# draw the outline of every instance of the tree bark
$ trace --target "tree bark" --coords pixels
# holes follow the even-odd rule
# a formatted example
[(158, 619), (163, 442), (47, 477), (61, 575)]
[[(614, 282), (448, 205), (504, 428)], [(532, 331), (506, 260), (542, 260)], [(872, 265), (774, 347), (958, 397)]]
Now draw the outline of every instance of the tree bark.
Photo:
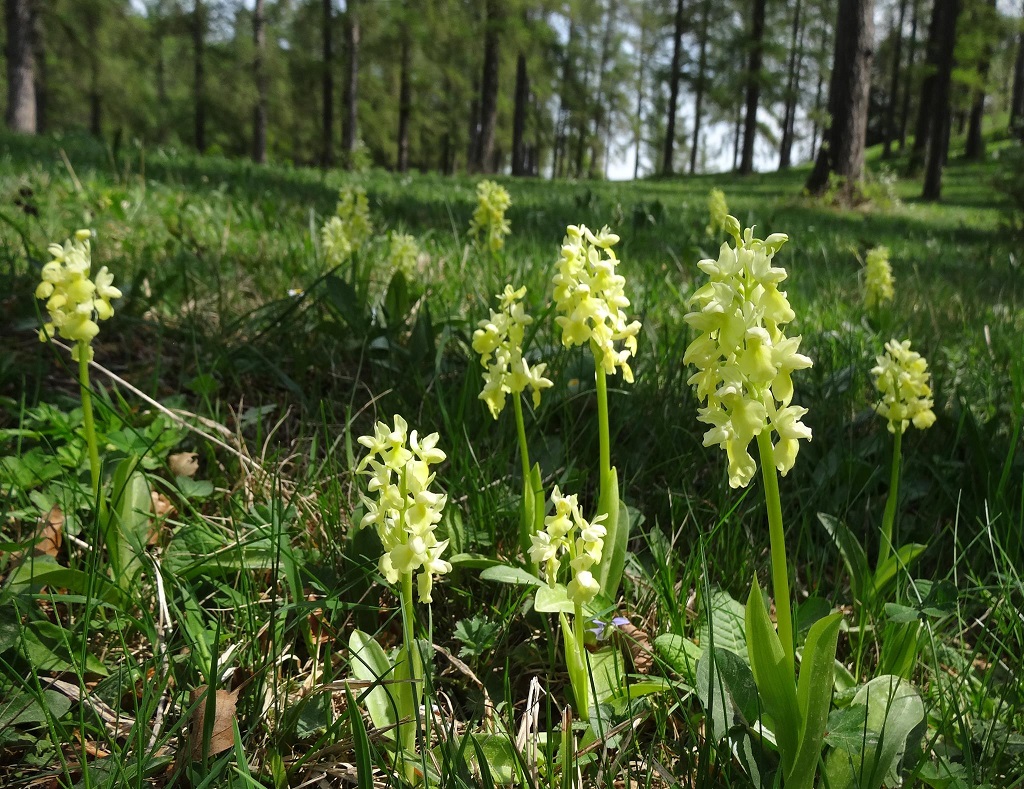
[(900, 153), (905, 149), (907, 128), (910, 112), (910, 104), (914, 79), (914, 71), (917, 46), (917, 37), (920, 0), (911, 0), (912, 6), (911, 32), (909, 42), (905, 81), (904, 82), (903, 98), (899, 128), (899, 141), (898, 146)]
[(951, 0), (936, 0), (933, 5), (926, 47), (926, 62), (928, 72), (922, 82), (915, 131), (915, 136), (908, 167), (910, 174), (918, 173), (924, 161), (931, 137), (939, 124), (935, 124), (935, 92), (942, 47), (941, 39), (946, 10)]
[(1010, 120), (1010, 129), (1020, 140), (1024, 142), (1024, 28), (1018, 38), (1018, 49), (1015, 61), (1012, 94)]
[(6, 0), (5, 15), (7, 37), (6, 46), (8, 97), (6, 113), (6, 123), (11, 130), (20, 133), (33, 134), (37, 132), (37, 113), (35, 75), (36, 68), (33, 41), (36, 8), (34, 0)]
[(828, 188), (831, 174), (835, 174), (844, 180), (839, 196), (841, 200), (849, 202), (855, 197), (858, 183), (863, 177), (866, 130), (874, 41), (873, 0), (839, 0), (835, 39), (834, 58), (829, 90), (829, 114), (832, 122), (824, 134), (822, 145), (806, 185), (807, 190), (813, 194), (820, 194)]
[(351, 168), (353, 164), (353, 155), (356, 149), (358, 138), (358, 119), (357, 115), (360, 31), (357, 0), (348, 0), (346, 10), (346, 31), (348, 55), (346, 63), (345, 82), (343, 92), (344, 118), (342, 134), (342, 146), (346, 166)]
[(746, 109), (742, 155), (739, 170), (740, 174), (749, 174), (753, 172), (754, 147), (757, 129), (757, 113), (761, 88), (766, 8), (767, 0), (755, 0), (753, 12), (746, 92)]
[(961, 9), (961, 0), (944, 0), (935, 4), (943, 9), (939, 29), (936, 68), (932, 99), (934, 112), (927, 154), (927, 160), (922, 199), (935, 202), (941, 198), (942, 172), (948, 152), (951, 118), (950, 104), (951, 80), (954, 61), (958, 17)]
[(409, 10), (407, 6), (403, 9), (403, 17), (400, 35), (400, 51), (399, 102), (397, 148), (397, 168), (399, 172), (404, 173), (408, 171), (409, 163), (409, 126), (411, 111), (411, 34), (408, 16)]
[(253, 111), (253, 144), (252, 157), (255, 163), (263, 164), (266, 160), (267, 132), (267, 105), (268, 83), (265, 65), (266, 38), (265, 29), (265, 0), (255, 0), (253, 15), (253, 32), (254, 52), (253, 71), (257, 97)]
[(698, 70), (695, 87), (694, 122), (689, 165), (689, 172), (692, 176), (696, 171), (703, 111), (703, 100), (706, 87), (708, 32), (711, 0), (704, 0), (701, 9), (701, 17), (699, 39)]
[(895, 111), (897, 100), (902, 52), (903, 31), (907, 4), (908, 0), (900, 0), (898, 19), (894, 28), (894, 48), (889, 93), (886, 106), (886, 113), (883, 132), (884, 136), (882, 158), (887, 159), (891, 158), (893, 140), (896, 135), (895, 122)]
[(194, 58), (194, 72), (193, 76), (194, 90), (194, 140), (197, 151), (202, 154), (206, 148), (205, 125), (206, 100), (205, 91), (205, 30), (206, 24), (205, 11), (202, 0), (194, 0), (194, 5), (192, 25)]
[(479, 98), (480, 116), (479, 132), (475, 147), (472, 168), (476, 172), (488, 172), (493, 162), (497, 116), (497, 97), (499, 85), (500, 37), (502, 19), (499, 6), (501, 0), (487, 0), (485, 18), (484, 55)]
[(333, 163), (334, 97), (333, 68), (333, 43), (332, 39), (333, 17), (333, 0), (322, 0), (322, 144), (320, 165), (325, 168), (330, 167)]
[[(965, 156), (967, 160), (978, 161), (983, 160), (985, 153), (985, 145), (982, 126), (986, 96), (986, 89), (991, 65), (992, 49), (991, 43), (986, 42), (982, 56), (977, 68), (980, 86), (974, 93), (970, 115), (968, 131), (965, 146)], [(996, 5), (995, 0), (989, 0), (988, 6), (992, 14), (995, 15)]]
[[(36, 113), (36, 133), (44, 133), (47, 129), (48, 85), (44, 15), (43, 11), (38, 5), (34, 5), (32, 33), (32, 41), (35, 70), (34, 78)], [(32, 0), (34, 4), (39, 0)]]
[(88, 54), (89, 72), (89, 101), (90, 133), (93, 137), (102, 138), (102, 111), (101, 76), (101, 56), (99, 36), (99, 29), (101, 22), (100, 7), (93, 7), (87, 15), (86, 28), (89, 50)]
[(790, 56), (788, 61), (784, 116), (782, 126), (782, 136), (780, 146), (780, 153), (779, 170), (787, 169), (791, 164), (791, 156), (795, 133), (795, 119), (799, 96), (799, 74), (801, 67), (801, 0), (796, 0), (791, 35)]
[(517, 56), (512, 139), (512, 176), (522, 176), (528, 174), (527, 167), (525, 136), (526, 118), (528, 112), (530, 91), (526, 58), (524, 53), (520, 51)]
[(676, 119), (681, 78), (682, 54), (682, 40), (684, 29), (684, 0), (676, 0), (674, 19), (673, 48), (670, 76), (670, 91), (662, 167), (662, 175), (669, 176), (674, 173), (673, 160), (675, 141)]
[(605, 135), (606, 126), (610, 126), (611, 110), (606, 99), (607, 87), (607, 69), (611, 54), (610, 50), (615, 21), (615, 11), (618, 0), (612, 0), (607, 5), (605, 24), (602, 40), (598, 70), (598, 91), (593, 113), (594, 133), (591, 142), (591, 155), (589, 177), (594, 180), (606, 172), (607, 150)]

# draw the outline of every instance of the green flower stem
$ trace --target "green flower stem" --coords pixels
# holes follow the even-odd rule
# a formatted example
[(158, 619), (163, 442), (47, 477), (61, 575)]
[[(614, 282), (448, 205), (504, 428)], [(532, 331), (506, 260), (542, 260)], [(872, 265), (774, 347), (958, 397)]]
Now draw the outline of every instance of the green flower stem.
[(88, 449), (92, 490), (98, 505), (100, 492), (101, 472), (96, 431), (91, 396), (88, 355), (89, 344), (79, 341), (78, 345), (80, 394), (83, 411), (83, 423)]
[(772, 570), (772, 579), (776, 610), (777, 628), (784, 651), (790, 674), (795, 674), (795, 651), (789, 587), (787, 558), (784, 540), (784, 530), (778, 481), (770, 430), (764, 429), (757, 437), (769, 525), (770, 547)]
[(600, 466), (601, 480), (605, 479), (611, 470), (610, 453), (610, 438), (608, 412), (608, 403), (606, 374), (598, 360), (598, 355), (595, 351), (595, 373), (598, 413)]
[(876, 569), (876, 575), (878, 570), (889, 557), (894, 546), (892, 542), (898, 495), (901, 461), (901, 448), (902, 430), (895, 433), (893, 448), (893, 455), (889, 490), (882, 521), (881, 538)]
[(578, 707), (578, 712), (582, 720), (589, 720), (590, 716), (589, 703), (589, 670), (587, 666), (586, 651), (584, 640), (584, 619), (582, 605), (574, 601), (574, 609), (573, 630), (575, 638), (578, 664), (582, 670), (582, 674), (576, 678), (574, 690)]
[(520, 394), (514, 393), (512, 397), (514, 408), (519, 446), (524, 484), (529, 484), (531, 466), (529, 456), (521, 398)]
[(418, 694), (422, 677), (422, 669), (413, 627), (413, 574), (409, 572), (401, 575), (400, 602), (403, 631), (403, 648), (408, 677), (398, 687), (398, 745), (401, 751), (400, 759), (406, 780), (411, 783), (416, 783), (415, 762), (412, 757), (416, 750), (416, 744), (418, 724)]

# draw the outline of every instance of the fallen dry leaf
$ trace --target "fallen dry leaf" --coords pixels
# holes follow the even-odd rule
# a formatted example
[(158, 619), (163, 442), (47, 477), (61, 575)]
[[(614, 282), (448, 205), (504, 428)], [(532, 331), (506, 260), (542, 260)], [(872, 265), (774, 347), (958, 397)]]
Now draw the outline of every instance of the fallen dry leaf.
[(39, 520), (36, 535), (37, 540), (34, 549), (36, 555), (46, 555), (55, 558), (62, 543), (62, 534), (65, 521), (65, 517), (59, 505), (55, 505)]
[(198, 457), (197, 453), (191, 452), (172, 453), (168, 458), (168, 463), (171, 471), (174, 476), (193, 477), (198, 470)]
[(153, 516), (150, 520), (150, 526), (147, 541), (147, 545), (154, 545), (159, 541), (161, 521), (175, 513), (175, 508), (169, 499), (163, 494), (152, 489), (151, 494), (151, 511)]
[[(214, 756), (232, 747), (234, 743), (234, 722), (236, 711), (237, 691), (216, 690), (214, 702), (214, 718), (207, 755)], [(196, 704), (191, 719), (189, 729), (190, 753), (193, 761), (203, 760), (203, 740), (208, 700), (206, 696), (207, 686), (203, 685), (193, 690), (190, 697), (192, 703)]]

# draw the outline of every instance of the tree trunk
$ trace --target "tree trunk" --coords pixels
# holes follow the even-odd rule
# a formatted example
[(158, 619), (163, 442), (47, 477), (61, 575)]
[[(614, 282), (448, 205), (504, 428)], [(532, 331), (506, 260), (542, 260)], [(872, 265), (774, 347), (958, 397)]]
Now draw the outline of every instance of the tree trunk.
[(346, 30), (348, 54), (346, 65), (345, 82), (343, 92), (344, 118), (342, 134), (342, 146), (346, 165), (351, 168), (358, 139), (358, 119), (357, 115), (360, 30), (357, 0), (348, 0), (346, 10)]
[(863, 174), (866, 131), (874, 41), (873, 0), (839, 0), (835, 39), (834, 58), (829, 90), (829, 112), (831, 123), (826, 132), (813, 169), (805, 187), (811, 194), (821, 194), (829, 187), (830, 175), (834, 174), (844, 179), (839, 198), (847, 202), (853, 199)]
[(936, 68), (932, 99), (934, 112), (930, 137), (922, 198), (931, 201), (938, 201), (941, 197), (942, 172), (948, 153), (951, 115), (950, 108), (951, 80), (955, 54), (957, 19), (961, 9), (961, 0), (944, 0), (935, 4), (944, 8), (941, 18), (938, 39)]
[(35, 82), (35, 55), (33, 43), (34, 19), (36, 11), (34, 0), (6, 0), (5, 15), (7, 36), (6, 49), (8, 88), (8, 100), (6, 114), (6, 123), (11, 130), (19, 133), (32, 134), (37, 133), (37, 112)]
[(611, 110), (606, 97), (608, 76), (606, 72), (611, 55), (610, 50), (615, 21), (615, 11), (618, 0), (612, 0), (607, 5), (605, 25), (602, 40), (598, 70), (598, 91), (593, 113), (594, 133), (591, 142), (591, 156), (589, 176), (592, 180), (600, 177), (606, 172), (607, 150), (605, 135), (606, 126), (610, 127)]
[(741, 140), (743, 125), (743, 106), (737, 102), (736, 107), (736, 113), (734, 121), (732, 171), (737, 171), (739, 167), (741, 144)]
[(333, 70), (333, 44), (332, 39), (333, 17), (333, 0), (322, 0), (322, 135), (321, 166), (327, 168), (333, 164), (334, 97)]
[(266, 38), (265, 31), (265, 0), (255, 0), (253, 15), (253, 32), (254, 52), (253, 71), (257, 96), (253, 111), (253, 145), (252, 156), (254, 161), (261, 164), (266, 162), (267, 104), (268, 82), (265, 67)]
[(810, 157), (812, 161), (816, 160), (819, 147), (819, 134), (821, 130), (822, 98), (824, 83), (824, 70), (822, 65), (830, 50), (829, 33), (827, 26), (827, 20), (821, 20), (820, 28), (821, 32), (817, 57), (818, 64), (814, 106), (812, 114), (812, 139), (810, 151)]
[(740, 174), (749, 174), (753, 172), (754, 147), (757, 129), (757, 113), (761, 88), (765, 21), (767, 0), (755, 0), (754, 4), (751, 34), (751, 46), (748, 64), (746, 95), (746, 109), (742, 155), (739, 170)]
[(194, 143), (200, 154), (206, 150), (205, 127), (206, 98), (205, 93), (205, 32), (206, 22), (205, 11), (202, 0), (194, 0), (194, 7), (192, 25), (194, 57)]
[(910, 103), (913, 90), (915, 60), (917, 45), (917, 37), (920, 0), (912, 0), (912, 12), (911, 31), (909, 45), (900, 121), (899, 126), (899, 146), (900, 153), (904, 150), (906, 142), (906, 135), (910, 110)]
[(787, 169), (791, 164), (791, 155), (795, 132), (795, 119), (799, 96), (799, 74), (801, 66), (801, 4), (800, 0), (796, 0), (791, 35), (790, 55), (787, 68), (787, 77), (784, 114), (780, 147), (779, 170)]
[(525, 137), (526, 118), (529, 106), (529, 98), (530, 92), (526, 56), (521, 50), (517, 55), (515, 90), (513, 122), (512, 153), (512, 176), (522, 176), (528, 174)]
[(895, 111), (897, 99), (902, 52), (902, 42), (907, 0), (900, 0), (898, 15), (898, 20), (894, 28), (894, 48), (889, 93), (886, 106), (886, 113), (883, 132), (884, 136), (882, 159), (891, 159), (893, 139), (896, 135), (895, 122)]
[(90, 134), (97, 139), (102, 138), (102, 97), (100, 84), (101, 80), (101, 51), (99, 37), (99, 28), (101, 23), (100, 8), (96, 6), (87, 16), (86, 29), (89, 46), (88, 58), (89, 68), (89, 100)]
[[(986, 95), (986, 87), (989, 75), (992, 55), (992, 48), (990, 43), (986, 42), (982, 56), (977, 68), (980, 86), (974, 93), (969, 122), (969, 127), (965, 147), (965, 156), (967, 160), (979, 161), (983, 159), (985, 154), (985, 145), (982, 127)], [(995, 0), (989, 0), (989, 7), (994, 16), (996, 7)]]
[(397, 142), (397, 168), (399, 172), (404, 173), (408, 171), (409, 163), (409, 125), (411, 110), (411, 88), (410, 84), (411, 58), (411, 32), (409, 28), (408, 7), (405, 7), (400, 35), (400, 58), (398, 131)]
[(1024, 28), (1018, 37), (1018, 49), (1015, 61), (1012, 94), (1010, 120), (1010, 129), (1020, 140), (1024, 142)]
[(479, 132), (472, 162), (472, 169), (477, 172), (487, 172), (493, 162), (497, 117), (497, 100), (499, 84), (500, 38), (502, 22), (499, 5), (502, 0), (487, 0), (486, 7), (484, 43), (484, 55), (479, 99), (480, 115)]
[[(37, 133), (44, 133), (47, 129), (48, 86), (47, 72), (45, 28), (43, 14), (39, 6), (34, 6), (32, 34), (33, 55), (35, 66), (34, 84), (35, 88), (36, 120), (36, 127)], [(39, 0), (33, 0), (34, 4)]]
[(694, 122), (689, 165), (689, 172), (692, 176), (696, 171), (703, 111), (703, 100), (706, 87), (708, 32), (711, 0), (703, 0), (701, 12), (700, 33), (698, 63), (698, 70), (695, 87)]
[(669, 176), (673, 174), (673, 158), (675, 142), (676, 119), (681, 78), (682, 40), (684, 29), (684, 0), (676, 0), (674, 19), (673, 50), (670, 75), (670, 91), (662, 168), (662, 175)]
[(933, 5), (926, 47), (926, 63), (928, 72), (922, 82), (915, 131), (915, 137), (908, 166), (910, 174), (918, 173), (924, 160), (931, 136), (936, 130), (935, 115), (937, 106), (935, 102), (935, 88), (937, 83), (939, 64), (941, 57), (941, 42), (942, 30), (948, 4), (951, 0), (936, 0)]

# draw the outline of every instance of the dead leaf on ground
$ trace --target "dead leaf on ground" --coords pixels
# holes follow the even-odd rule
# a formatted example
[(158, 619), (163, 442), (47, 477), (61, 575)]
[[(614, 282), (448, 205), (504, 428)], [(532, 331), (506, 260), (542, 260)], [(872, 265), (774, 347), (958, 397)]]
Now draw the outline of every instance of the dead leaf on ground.
[[(214, 717), (207, 755), (214, 756), (234, 746), (234, 721), (236, 713), (237, 691), (232, 692), (218, 689), (215, 694), (213, 713)], [(190, 753), (193, 761), (203, 760), (203, 741), (205, 726), (205, 718), (209, 701), (207, 697), (207, 686), (203, 685), (193, 690), (190, 697), (195, 706), (189, 726)]]
[(39, 520), (36, 535), (36, 542), (34, 549), (36, 555), (45, 555), (56, 558), (59, 549), (62, 543), (62, 536), (65, 521), (65, 517), (59, 505), (55, 505)]
[(192, 477), (198, 472), (198, 457), (197, 453), (191, 452), (172, 453), (168, 458), (168, 463), (171, 471), (174, 476)]
[(176, 510), (170, 500), (163, 494), (155, 490), (151, 490), (151, 511), (153, 516), (150, 520), (150, 526), (147, 544), (152, 545), (156, 544), (159, 540), (161, 524), (160, 522), (174, 514)]

